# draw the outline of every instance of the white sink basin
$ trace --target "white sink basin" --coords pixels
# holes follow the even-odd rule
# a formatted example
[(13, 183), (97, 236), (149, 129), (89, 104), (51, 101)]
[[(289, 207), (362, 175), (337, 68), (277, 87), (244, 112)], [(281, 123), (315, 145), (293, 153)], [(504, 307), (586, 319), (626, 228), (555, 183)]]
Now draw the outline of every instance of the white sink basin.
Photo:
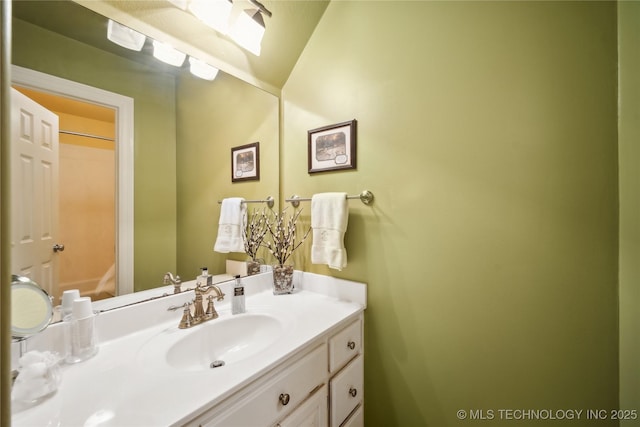
[(139, 360), (148, 366), (161, 364), (170, 368), (187, 371), (196, 371), (209, 370), (219, 366), (214, 365), (226, 365), (243, 360), (256, 354), (271, 345), (283, 335), (286, 326), (281, 320), (269, 314), (258, 314), (247, 313), (230, 317), (215, 319), (183, 330), (175, 328), (167, 331), (153, 338), (142, 347), (139, 355)]

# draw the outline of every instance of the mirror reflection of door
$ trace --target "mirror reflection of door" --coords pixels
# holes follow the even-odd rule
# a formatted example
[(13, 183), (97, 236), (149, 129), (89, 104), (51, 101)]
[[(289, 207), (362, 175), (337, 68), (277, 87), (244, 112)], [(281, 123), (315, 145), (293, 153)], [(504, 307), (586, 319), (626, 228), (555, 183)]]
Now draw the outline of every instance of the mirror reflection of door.
[(59, 243), (64, 245), (64, 250), (56, 254), (59, 266), (57, 289), (52, 289), (55, 304), (59, 304), (62, 291), (69, 289), (79, 289), (81, 294), (96, 300), (116, 295), (115, 242), (116, 225), (115, 214), (115, 109), (105, 107), (43, 92), (17, 87), (19, 91), (55, 113), (59, 118), (59, 176), (58, 205)]
[(11, 214), (13, 218), (11, 236), (11, 264), (12, 274), (29, 277), (50, 294), (57, 293), (58, 275), (58, 256), (53, 250), (58, 234), (57, 208), (58, 168), (58, 116), (12, 88), (11, 93), (11, 176)]

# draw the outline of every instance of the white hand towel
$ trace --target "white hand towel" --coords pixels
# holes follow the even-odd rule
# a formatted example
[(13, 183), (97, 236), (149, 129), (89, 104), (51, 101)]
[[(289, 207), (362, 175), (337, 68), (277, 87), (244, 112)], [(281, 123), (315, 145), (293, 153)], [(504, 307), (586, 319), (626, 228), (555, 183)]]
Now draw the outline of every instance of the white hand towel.
[(347, 266), (347, 256), (343, 241), (347, 226), (348, 220), (348, 205), (346, 193), (321, 193), (312, 196), (311, 205), (311, 226), (313, 230), (313, 241), (311, 251), (311, 261), (315, 264), (326, 264), (331, 268), (339, 270)]
[(243, 230), (246, 226), (246, 205), (243, 198), (227, 198), (222, 200), (217, 238), (214, 247), (214, 251), (222, 253), (237, 252), (245, 253), (244, 245)]

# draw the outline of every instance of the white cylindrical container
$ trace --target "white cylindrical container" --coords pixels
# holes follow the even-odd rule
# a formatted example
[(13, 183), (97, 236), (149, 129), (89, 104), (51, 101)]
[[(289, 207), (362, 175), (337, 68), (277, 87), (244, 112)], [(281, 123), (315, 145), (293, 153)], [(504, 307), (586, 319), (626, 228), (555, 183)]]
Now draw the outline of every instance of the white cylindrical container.
[(73, 309), (73, 301), (80, 298), (80, 293), (78, 289), (73, 289), (71, 290), (66, 290), (63, 292), (61, 304), (62, 306), (62, 314), (63, 319), (67, 315), (71, 314)]
[(73, 300), (73, 306), (72, 313), (75, 320), (83, 319), (88, 317), (93, 316), (92, 305), (90, 297), (81, 297)]
[(85, 297), (74, 300), (72, 314), (64, 318), (69, 336), (70, 347), (65, 359), (67, 363), (77, 363), (93, 357), (98, 351), (97, 339), (95, 331), (95, 315), (92, 310), (91, 299), (88, 297)]

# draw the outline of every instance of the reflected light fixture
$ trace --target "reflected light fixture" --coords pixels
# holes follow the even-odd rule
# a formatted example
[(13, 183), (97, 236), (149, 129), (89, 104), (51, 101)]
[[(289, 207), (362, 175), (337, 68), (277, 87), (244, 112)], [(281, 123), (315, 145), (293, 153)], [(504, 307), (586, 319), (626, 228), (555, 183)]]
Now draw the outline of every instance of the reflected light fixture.
[(179, 51), (167, 44), (154, 40), (153, 43), (153, 56), (158, 59), (168, 64), (179, 67), (183, 64), (186, 57), (186, 54)]
[(134, 30), (109, 19), (108, 24), (107, 38), (114, 43), (131, 50), (140, 51), (145, 43), (146, 36)]
[(231, 38), (238, 44), (255, 55), (260, 57), (261, 49), (261, 44), (265, 31), (265, 26), (264, 19), (262, 15), (263, 13), (270, 17), (272, 16), (271, 12), (265, 8), (262, 4), (255, 0), (251, 0), (251, 3), (255, 5), (258, 9), (245, 9), (240, 13), (230, 34)]
[(189, 9), (193, 14), (207, 25), (222, 34), (227, 34), (229, 27), (229, 17), (230, 17), (233, 5), (230, 0), (191, 0), (189, 4)]
[(190, 68), (190, 72), (194, 75), (203, 79), (208, 80), (214, 80), (219, 70), (203, 61), (197, 59), (193, 57), (189, 57)]

